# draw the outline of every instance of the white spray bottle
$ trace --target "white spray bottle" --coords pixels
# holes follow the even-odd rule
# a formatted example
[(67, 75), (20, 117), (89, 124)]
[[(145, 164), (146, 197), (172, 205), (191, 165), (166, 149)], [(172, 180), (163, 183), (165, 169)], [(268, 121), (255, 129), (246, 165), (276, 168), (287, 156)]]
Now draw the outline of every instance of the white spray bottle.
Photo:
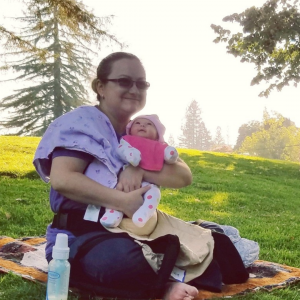
[(52, 255), (53, 259), (50, 262), (48, 268), (48, 272), (47, 291), (46, 300), (67, 300), (68, 298), (69, 283), (70, 271), (70, 264), (68, 261), (69, 256), (68, 237), (67, 235), (62, 233), (58, 233), (56, 237), (55, 245), (53, 248)]

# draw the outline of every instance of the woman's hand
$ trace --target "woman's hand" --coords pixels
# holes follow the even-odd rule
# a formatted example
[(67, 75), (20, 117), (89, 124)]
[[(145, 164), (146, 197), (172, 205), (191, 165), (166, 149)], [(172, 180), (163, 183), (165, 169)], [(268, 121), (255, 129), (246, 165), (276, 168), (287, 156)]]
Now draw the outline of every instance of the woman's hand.
[(143, 203), (144, 202), (143, 198), (143, 194), (147, 192), (151, 187), (151, 185), (148, 185), (143, 187), (127, 193), (124, 193), (124, 198), (123, 196), (122, 201), (124, 201), (123, 209), (122, 211), (130, 218), (132, 218), (133, 214), (138, 210)]
[(138, 167), (134, 167), (130, 165), (129, 165), (122, 171), (121, 172), (118, 179), (118, 183), (116, 187), (117, 190), (126, 192), (126, 193), (134, 191), (140, 188), (143, 178), (144, 174), (144, 170)]

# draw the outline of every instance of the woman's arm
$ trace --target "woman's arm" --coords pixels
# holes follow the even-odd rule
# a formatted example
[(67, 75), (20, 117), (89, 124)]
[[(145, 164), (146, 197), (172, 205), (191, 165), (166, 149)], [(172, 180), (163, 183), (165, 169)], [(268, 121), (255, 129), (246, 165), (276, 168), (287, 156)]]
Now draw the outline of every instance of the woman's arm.
[(58, 156), (53, 159), (50, 175), (51, 186), (59, 193), (72, 200), (84, 203), (97, 205), (118, 210), (124, 212), (127, 216), (131, 217), (136, 210), (143, 204), (143, 200), (142, 196), (151, 186), (137, 189), (129, 193), (124, 193), (124, 192), (106, 187), (87, 177), (83, 173), (88, 163), (80, 158), (64, 156)]
[(192, 182), (192, 174), (190, 169), (186, 163), (182, 159), (178, 158), (177, 162), (173, 164), (165, 164), (160, 172), (145, 171), (144, 174), (143, 180), (165, 187), (170, 188), (181, 188), (190, 185)]
[(164, 165), (161, 171), (157, 172), (151, 171), (147, 171), (137, 167), (128, 166), (125, 170), (121, 172), (117, 186), (117, 189), (121, 191), (129, 192), (134, 190), (141, 186), (141, 182), (145, 181), (159, 185), (164, 187), (175, 188), (179, 188), (187, 186), (192, 183), (192, 174), (187, 164), (179, 158), (177, 162), (171, 165), (165, 164)]

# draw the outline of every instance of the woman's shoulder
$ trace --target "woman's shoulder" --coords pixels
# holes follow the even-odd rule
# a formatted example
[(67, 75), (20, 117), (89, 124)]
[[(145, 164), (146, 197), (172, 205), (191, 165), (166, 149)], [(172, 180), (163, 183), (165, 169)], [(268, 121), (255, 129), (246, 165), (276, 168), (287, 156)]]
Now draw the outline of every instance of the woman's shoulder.
[(81, 125), (86, 127), (89, 126), (93, 126), (93, 124), (98, 127), (99, 126), (99, 122), (107, 122), (108, 119), (106, 115), (105, 115), (95, 106), (89, 105), (85, 105), (87, 106), (80, 106), (68, 112), (67, 112), (56, 119), (55, 119), (51, 125), (51, 127), (59, 127), (72, 124), (72, 126), (76, 126), (77, 127)]
[(91, 117), (92, 116), (96, 116), (100, 117), (101, 116), (105, 116), (96, 106), (88, 105), (83, 105), (85, 106), (80, 106), (70, 111), (63, 115), (64, 116), (70, 116), (79, 115)]

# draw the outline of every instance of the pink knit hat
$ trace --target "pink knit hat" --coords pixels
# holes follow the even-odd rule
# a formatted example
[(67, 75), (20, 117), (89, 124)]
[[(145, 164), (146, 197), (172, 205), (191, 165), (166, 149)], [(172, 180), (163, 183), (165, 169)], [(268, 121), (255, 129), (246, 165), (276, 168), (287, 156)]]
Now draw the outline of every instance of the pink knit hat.
[(165, 133), (166, 128), (165, 127), (160, 121), (158, 116), (155, 114), (151, 114), (153, 115), (142, 115), (138, 116), (127, 124), (126, 129), (126, 134), (130, 135), (130, 131), (131, 127), (135, 120), (141, 118), (150, 120), (155, 126), (157, 130), (158, 134), (158, 141), (160, 142), (164, 142), (164, 140), (163, 136)]

